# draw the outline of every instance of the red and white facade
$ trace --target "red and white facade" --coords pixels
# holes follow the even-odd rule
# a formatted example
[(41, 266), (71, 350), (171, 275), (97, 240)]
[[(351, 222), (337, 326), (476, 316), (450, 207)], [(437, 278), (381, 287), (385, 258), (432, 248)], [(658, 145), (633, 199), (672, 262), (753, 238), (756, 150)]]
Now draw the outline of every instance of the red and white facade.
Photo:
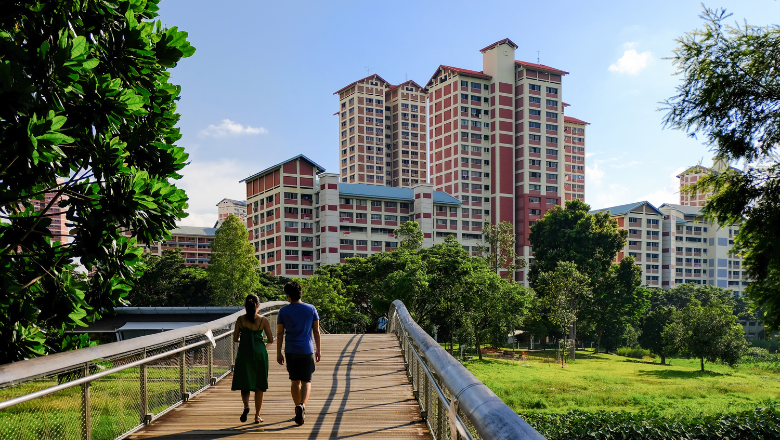
[[(253, 243), (262, 272), (291, 277), (311, 276), (320, 265), (340, 263), (353, 256), (367, 257), (378, 252), (394, 250), (399, 246), (393, 231), (409, 219), (417, 221), (424, 235), (423, 247), (428, 247), (444, 241), (448, 235), (462, 236), (460, 217), (461, 202), (449, 195), (433, 189), (431, 184), (421, 183), (412, 188), (401, 188), (375, 185), (342, 183), (340, 174), (326, 174), (322, 168), (304, 156), (300, 155), (242, 180), (247, 186), (249, 240)], [(481, 223), (474, 229), (482, 229)]]
[(334, 93), (339, 96), (339, 109), (337, 113), (339, 126), (339, 150), (340, 182), (370, 184), (409, 188), (420, 183), (427, 183), (427, 141), (426, 134), (427, 120), (425, 110), (426, 94), (422, 87), (410, 80), (393, 86), (378, 75), (374, 74), (350, 84)]
[[(532, 257), (528, 236), (530, 226), (554, 205), (563, 205), (566, 199), (584, 198), (585, 121), (564, 117), (562, 78), (569, 72), (542, 65), (514, 60), (516, 46), (510, 39), (504, 39), (483, 49), (483, 71), (477, 71), (441, 65), (426, 84), (428, 99), (431, 180), (435, 189), (444, 191), (463, 201), (462, 220), (477, 213), (494, 223), (509, 221), (515, 225), (518, 255), (528, 259)], [(517, 281), (525, 281), (525, 268), (516, 274)]]

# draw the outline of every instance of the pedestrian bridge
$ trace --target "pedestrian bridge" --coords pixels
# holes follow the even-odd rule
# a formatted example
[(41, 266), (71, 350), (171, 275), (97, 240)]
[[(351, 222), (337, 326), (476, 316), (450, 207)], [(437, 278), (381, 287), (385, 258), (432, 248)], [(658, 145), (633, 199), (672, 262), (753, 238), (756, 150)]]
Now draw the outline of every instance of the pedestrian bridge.
[[(0, 366), (0, 440), (53, 439), (234, 439), (263, 437), (285, 439), (353, 438), (478, 439), (539, 439), (543, 438), (446, 352), (412, 320), (403, 304), (397, 300), (391, 308), (388, 334), (331, 334), (322, 337), (322, 361), (318, 362), (304, 426), (297, 426), (293, 420), (294, 410), (285, 368), (275, 363), (275, 347), (270, 347), (269, 387), (261, 410), (262, 424), (252, 424), (252, 410), (246, 423), (238, 421), (243, 405), (238, 392), (230, 391), (232, 363), (236, 348), (231, 339), (232, 325), (242, 312), (209, 323)], [(278, 309), (287, 302), (262, 303), (260, 312), (271, 320), (273, 330)]]

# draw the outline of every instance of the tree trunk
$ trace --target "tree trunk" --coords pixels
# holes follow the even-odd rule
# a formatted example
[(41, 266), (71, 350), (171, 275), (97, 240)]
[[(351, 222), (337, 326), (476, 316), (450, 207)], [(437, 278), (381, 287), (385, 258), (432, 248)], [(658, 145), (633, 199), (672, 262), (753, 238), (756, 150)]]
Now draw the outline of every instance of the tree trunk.
[(576, 321), (570, 325), (569, 339), (573, 342), (570, 348), (570, 359), (572, 360), (576, 360), (575, 356), (576, 348)]
[(665, 359), (665, 355), (661, 355), (660, 358), (661, 356), (661, 365), (666, 365)]
[(482, 360), (481, 345), (480, 340), (479, 333), (475, 325), (474, 332), (475, 330), (475, 335), (476, 347), (479, 358), (479, 360)]
[(704, 358), (702, 357), (700, 358), (701, 364), (701, 372), (702, 372), (706, 371), (704, 369)]
[(600, 342), (602, 334), (602, 332), (597, 332), (596, 344), (596, 348), (594, 354), (596, 354), (600, 353)]

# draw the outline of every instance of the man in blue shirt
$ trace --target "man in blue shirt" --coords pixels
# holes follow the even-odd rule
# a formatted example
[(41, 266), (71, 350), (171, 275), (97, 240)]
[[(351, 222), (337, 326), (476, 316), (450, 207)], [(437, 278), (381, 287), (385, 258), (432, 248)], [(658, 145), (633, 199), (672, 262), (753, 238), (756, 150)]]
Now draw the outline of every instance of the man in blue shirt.
[[(289, 305), (285, 306), (279, 310), (277, 321), (277, 362), (282, 366), (285, 362), (285, 355), (287, 362), (287, 369), (291, 383), (291, 394), (295, 404), (295, 422), (299, 425), (304, 424), (305, 412), (305, 407), (311, 391), (310, 385), (316, 362), (320, 362), (320, 353), (321, 343), (318, 312), (314, 306), (301, 301), (302, 291), (301, 285), (296, 280), (286, 284), (284, 289)], [(282, 345), (286, 338), (284, 354), (282, 352)], [(312, 343), (316, 344), (316, 349)]]

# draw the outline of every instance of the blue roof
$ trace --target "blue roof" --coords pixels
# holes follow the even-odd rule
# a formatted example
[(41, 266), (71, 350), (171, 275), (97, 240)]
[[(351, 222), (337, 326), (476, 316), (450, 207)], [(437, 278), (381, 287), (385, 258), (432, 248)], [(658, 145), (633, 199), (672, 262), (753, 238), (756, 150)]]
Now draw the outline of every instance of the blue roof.
[(606, 211), (610, 213), (610, 215), (623, 215), (643, 205), (647, 205), (651, 207), (655, 212), (662, 216), (664, 215), (657, 208), (647, 201), (642, 201), (629, 204), (620, 205), (612, 207), (594, 210), (590, 211), (589, 214)]
[(314, 165), (315, 169), (319, 169), (318, 174), (325, 171), (325, 169), (304, 155), (300, 154), (296, 156), (274, 165), (263, 170), (246, 178), (239, 181), (239, 183), (244, 182), (248, 180), (268, 173), (283, 165), (288, 162), (293, 161), (299, 158), (302, 158)]
[(191, 226), (180, 226), (176, 228), (169, 231), (172, 235), (187, 235), (210, 236), (215, 236), (216, 228), (201, 227)]
[[(339, 194), (356, 197), (377, 198), (385, 199), (414, 201), (414, 190), (411, 188), (392, 187), (379, 185), (339, 183)], [(452, 204), (461, 205), (460, 201), (446, 193), (441, 191), (433, 191), (432, 199), (434, 203), (443, 204)]]

